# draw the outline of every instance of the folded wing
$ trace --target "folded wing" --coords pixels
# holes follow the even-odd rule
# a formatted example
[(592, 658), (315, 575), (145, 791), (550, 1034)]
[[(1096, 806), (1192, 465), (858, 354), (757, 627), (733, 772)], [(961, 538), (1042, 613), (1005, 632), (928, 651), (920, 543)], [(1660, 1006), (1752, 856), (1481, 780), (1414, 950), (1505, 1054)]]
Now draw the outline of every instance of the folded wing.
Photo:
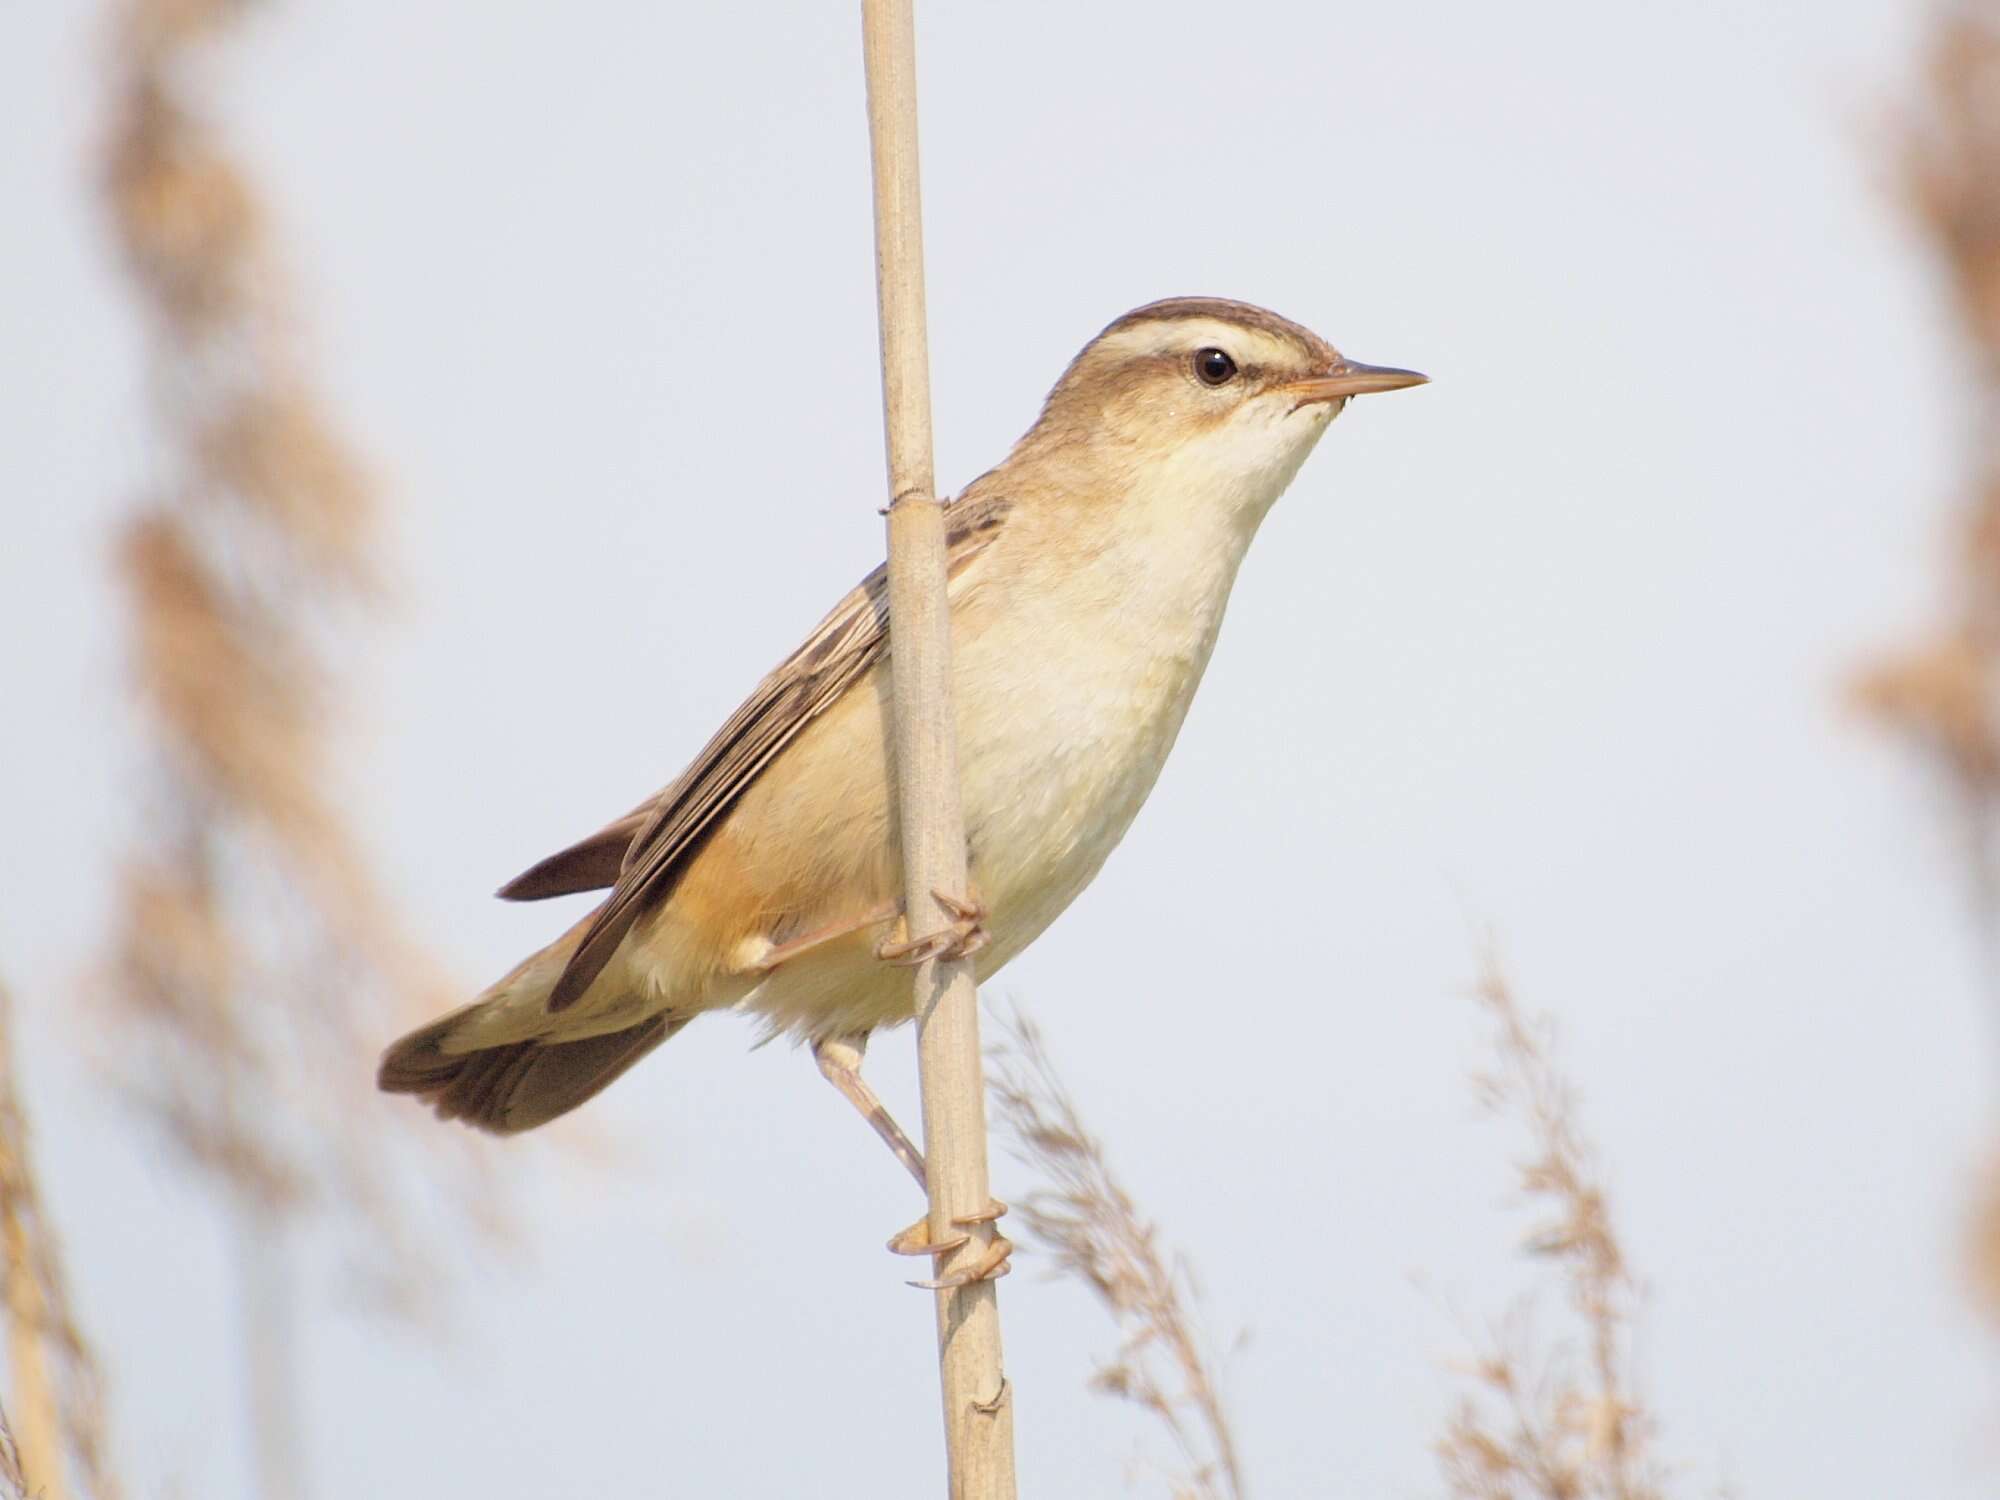
[[(809, 725), (884, 658), (888, 645), (887, 572), (879, 568), (847, 595), (791, 656), (765, 678), (680, 777), (653, 800), (605, 829), (538, 864), (501, 889), (509, 899), (534, 899), (610, 885), (611, 894), (596, 914), (548, 999), (551, 1012), (569, 1007), (586, 991), (637, 920), (669, 897), (689, 861), (759, 774)], [(954, 580), (993, 541), (1010, 506), (999, 497), (962, 500), (947, 509), (948, 570)]]

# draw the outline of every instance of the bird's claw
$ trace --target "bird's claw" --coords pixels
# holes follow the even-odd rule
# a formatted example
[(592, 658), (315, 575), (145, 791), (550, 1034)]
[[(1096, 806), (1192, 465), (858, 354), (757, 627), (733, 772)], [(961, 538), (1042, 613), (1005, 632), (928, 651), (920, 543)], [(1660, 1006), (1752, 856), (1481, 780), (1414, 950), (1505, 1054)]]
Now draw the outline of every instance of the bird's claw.
[(990, 937), (983, 924), (988, 913), (983, 904), (958, 898), (941, 891), (933, 891), (933, 897), (953, 919), (951, 926), (921, 938), (894, 940), (885, 938), (876, 948), (876, 955), (881, 961), (900, 966), (915, 966), (934, 958), (947, 961), (968, 958), (988, 945)]
[(908, 1283), (913, 1287), (926, 1290), (950, 1290), (982, 1281), (996, 1280), (1010, 1273), (1012, 1244), (1003, 1236), (995, 1238), (980, 1264), (945, 1277)]
[(970, 1235), (961, 1233), (935, 1244), (931, 1243), (928, 1217), (922, 1217), (890, 1238), (886, 1247), (891, 1253), (901, 1255), (918, 1255), (943, 1254), (969, 1243)]
[[(947, 1290), (1007, 1275), (1011, 1270), (1012, 1242), (996, 1234), (977, 1264), (937, 1279), (909, 1282), (910, 1286), (928, 1290)], [(971, 1241), (970, 1233), (960, 1233), (933, 1243), (927, 1216), (918, 1220), (891, 1238), (886, 1246), (892, 1253), (904, 1255), (942, 1255), (961, 1248)], [(951, 1219), (951, 1224), (967, 1230), (994, 1222), (1008, 1211), (1004, 1203), (992, 1199), (984, 1210)]]

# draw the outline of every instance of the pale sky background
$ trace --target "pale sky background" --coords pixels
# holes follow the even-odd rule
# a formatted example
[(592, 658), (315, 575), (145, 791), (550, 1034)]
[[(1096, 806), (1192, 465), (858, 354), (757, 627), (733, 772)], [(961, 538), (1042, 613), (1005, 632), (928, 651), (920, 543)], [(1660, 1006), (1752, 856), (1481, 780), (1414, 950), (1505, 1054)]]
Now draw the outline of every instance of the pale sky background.
[[(1874, 111), (1908, 82), (1922, 4), (1272, 4), (921, 6), (926, 198), (940, 482), (958, 486), (1002, 455), (1075, 348), (1126, 307), (1178, 292), (1254, 299), (1305, 322), (1360, 358), (1429, 370), (1429, 390), (1357, 404), (1330, 433), (1252, 549), (1213, 667), (1155, 797), (1095, 888), (992, 988), (1029, 1006), (1139, 1199), (1201, 1273), (1213, 1326), (1252, 1334), (1228, 1381), (1253, 1494), (1423, 1496), (1463, 1339), (1521, 1286), (1509, 1131), (1479, 1118), (1466, 1085), (1484, 1033), (1465, 992), (1489, 925), (1526, 1004), (1554, 1013), (1648, 1298), (1641, 1364), (1685, 1493), (1837, 1497), (1990, 1495), (2000, 1477), (1994, 1350), (1960, 1293), (1961, 1213), (1993, 1125), (1993, 1041), (1949, 843), (1926, 779), (1841, 709), (1840, 680), (1866, 650), (1913, 636), (1934, 606), (1960, 421), (1938, 280), (1881, 189)], [(353, 661), (355, 810), (391, 886), (471, 991), (570, 919), (489, 900), (494, 885), (669, 779), (755, 679), (880, 555), (882, 469), (858, 27), (854, 6), (418, 5), (272, 5), (218, 69), (232, 133), (275, 209), (328, 400), (386, 480), (403, 617)], [(307, 1356), (319, 1495), (872, 1495), (939, 1489), (931, 1310), (880, 1242), (917, 1211), (904, 1177), (799, 1054), (726, 1017), (695, 1026), (592, 1107), (636, 1164), (609, 1174), (510, 1149), (532, 1250), (509, 1262), (466, 1248), (451, 1299), (465, 1332), (444, 1354), (315, 1292)], [(102, 936), (132, 757), (106, 539), (146, 470), (137, 326), (89, 188), (103, 105), (97, 6), (11, 0), (0, 28), (0, 441), (14, 498), (0, 564), (0, 700), (7, 704), (0, 964), (28, 1004), (28, 1095), (83, 1311), (114, 1373), (119, 1454), (138, 1494), (248, 1496), (223, 1237), (179, 1175), (80, 1063), (75, 983)], [(1115, 1494), (1156, 1435), (1083, 1384), (1112, 1335), (1087, 1299), (1023, 1258), (1003, 1297), (1025, 1495)], [(905, 1118), (916, 1114), (911, 1036), (878, 1038), (870, 1071)]]

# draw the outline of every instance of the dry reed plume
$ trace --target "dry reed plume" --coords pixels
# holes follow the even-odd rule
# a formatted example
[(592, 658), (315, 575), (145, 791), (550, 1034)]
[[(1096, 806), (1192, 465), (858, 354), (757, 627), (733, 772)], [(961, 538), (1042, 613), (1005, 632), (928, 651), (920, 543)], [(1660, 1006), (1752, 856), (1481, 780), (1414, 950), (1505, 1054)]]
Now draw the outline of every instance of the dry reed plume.
[(1075, 1102), (1057, 1073), (1035, 1024), (1017, 1009), (996, 1019), (989, 1090), (999, 1127), (1008, 1136), (1013, 1153), (1047, 1183), (1014, 1206), (1028, 1234), (1051, 1254), (1057, 1271), (1075, 1276), (1094, 1292), (1123, 1337), (1115, 1356), (1092, 1377), (1095, 1389), (1137, 1405), (1157, 1417), (1177, 1447), (1181, 1467), (1169, 1477), (1174, 1500), (1242, 1500), (1243, 1486), (1236, 1450), (1211, 1358), (1193, 1310), (1193, 1283), (1186, 1264), (1162, 1250), (1156, 1229), (1141, 1218), (1098, 1143), (1084, 1128)]
[(1967, 374), (1965, 489), (1955, 525), (1945, 616), (1927, 640), (1878, 660), (1857, 675), (1853, 692), (1863, 708), (1926, 754), (1959, 807), (1982, 923), (1990, 934), (2000, 913), (1994, 882), (1994, 835), (2000, 824), (2000, 601), (2000, 0), (1970, 0), (1941, 12), (1927, 50), (1927, 94), (1901, 123), (1898, 185), (1911, 217), (1929, 241), (1947, 280)]
[[(1952, 826), (1962, 841), (1977, 926), (1986, 945), (1987, 980), (2000, 1000), (2000, 770), (2000, 0), (1966, 0), (1940, 11), (1927, 47), (1925, 91), (1901, 121), (1897, 181), (1911, 218), (1927, 239), (1951, 294), (1952, 321), (1967, 373), (1964, 490), (1955, 515), (1944, 617), (1925, 641), (1873, 663), (1855, 678), (1854, 696), (1876, 719), (1915, 745), (1934, 768), (1956, 814)], [(1990, 1315), (2000, 1321), (2000, 1166), (1989, 1172), (1973, 1214), (1970, 1259), (1973, 1288)]]
[(1654, 1426), (1633, 1386), (1631, 1328), (1635, 1287), (1611, 1222), (1591, 1149), (1578, 1128), (1574, 1092), (1552, 1063), (1548, 1025), (1525, 1020), (1503, 975), (1490, 959), (1474, 993), (1493, 1022), (1497, 1070), (1477, 1080), (1482, 1101), (1492, 1109), (1516, 1114), (1529, 1130), (1535, 1153), (1520, 1169), (1520, 1191), (1548, 1215), (1528, 1238), (1529, 1249), (1555, 1263), (1586, 1349), (1559, 1347), (1542, 1354), (1527, 1348), (1521, 1321), (1471, 1366), (1476, 1388), (1462, 1400), (1436, 1450), (1449, 1491), (1458, 1500), (1661, 1500), (1664, 1479), (1650, 1449)]
[(253, 11), (247, 0), (131, 0), (118, 6), (112, 48), (112, 114), (101, 186), (144, 317), (158, 437), (149, 488), (119, 540), (117, 563), (130, 604), (134, 671), (151, 741), (105, 987), (115, 1015), (113, 1074), (226, 1193), (237, 1213), (251, 1386), (267, 1495), (302, 1489), (286, 1346), (291, 1302), (281, 1229), (308, 1214), (340, 1231), (358, 1288), (408, 1311), (425, 1307), (419, 1197), (445, 1187), (476, 1220), (489, 1212), (465, 1142), (432, 1128), (408, 1138), (416, 1114), (382, 1108), (371, 1085), (375, 1050), (409, 1019), (437, 1010), (447, 989), (374, 884), (337, 792), (334, 648), (362, 634), (379, 593), (372, 559), (374, 502), (369, 481), (330, 422), (301, 365), (262, 202), (202, 110), (199, 89), (232, 25)]
[(115, 1500), (121, 1491), (111, 1471), (102, 1386), (93, 1350), (81, 1333), (69, 1299), (59, 1246), (43, 1209), (25, 1115), (17, 1089), (11, 1000), (0, 986), (0, 1257), (4, 1262), (11, 1420), (0, 1414), (0, 1483), (9, 1494), (55, 1500), (74, 1492), (98, 1500)]
[[(1537, 1154), (1521, 1170), (1522, 1191), (1554, 1212), (1530, 1237), (1531, 1248), (1558, 1263), (1588, 1350), (1530, 1351), (1519, 1327), (1473, 1367), (1478, 1387), (1461, 1402), (1436, 1450), (1454, 1500), (1662, 1500), (1665, 1491), (1650, 1449), (1653, 1425), (1633, 1387), (1630, 1329), (1634, 1288), (1605, 1207), (1604, 1192), (1575, 1119), (1572, 1092), (1551, 1064), (1545, 1030), (1524, 1020), (1498, 971), (1489, 967), (1477, 994), (1494, 1021), (1499, 1071), (1480, 1080), (1481, 1097), (1492, 1107), (1517, 1109), (1533, 1135)], [(1047, 1184), (1016, 1206), (1028, 1235), (1052, 1255), (1056, 1270), (1079, 1278), (1103, 1303), (1123, 1337), (1115, 1357), (1092, 1379), (1095, 1387), (1153, 1413), (1173, 1441), (1182, 1465), (1170, 1478), (1174, 1500), (1242, 1500), (1241, 1468), (1207, 1344), (1194, 1313), (1190, 1272), (1161, 1249), (1157, 1229), (1140, 1216), (1052, 1064), (1038, 1028), (1018, 1011), (998, 1017), (991, 1086), (996, 1120), (1016, 1155)]]

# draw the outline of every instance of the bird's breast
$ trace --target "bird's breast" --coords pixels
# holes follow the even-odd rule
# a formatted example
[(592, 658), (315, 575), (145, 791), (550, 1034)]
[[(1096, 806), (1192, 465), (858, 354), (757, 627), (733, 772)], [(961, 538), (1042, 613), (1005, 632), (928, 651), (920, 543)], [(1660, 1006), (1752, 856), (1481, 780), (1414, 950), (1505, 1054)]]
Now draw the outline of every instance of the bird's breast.
[(1010, 594), (954, 642), (962, 791), (975, 881), (991, 913), (992, 955), (982, 968), (995, 969), (1034, 939), (1090, 883), (1130, 826), (1166, 761), (1209, 658), (1240, 552), (1224, 546), (1196, 558), (1104, 555)]

